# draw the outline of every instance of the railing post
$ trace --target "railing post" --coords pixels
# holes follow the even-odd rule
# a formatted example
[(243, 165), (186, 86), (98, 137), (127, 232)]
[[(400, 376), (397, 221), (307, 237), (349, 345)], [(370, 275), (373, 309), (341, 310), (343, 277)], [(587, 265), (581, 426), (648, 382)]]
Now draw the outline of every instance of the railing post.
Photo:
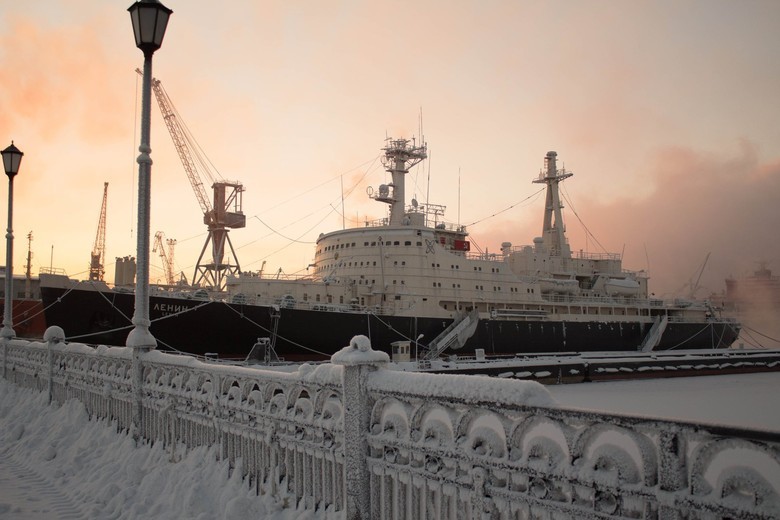
[(64, 342), (65, 336), (63, 329), (58, 326), (52, 326), (47, 328), (44, 334), (44, 340), (47, 344), (48, 376), (48, 402), (51, 403), (53, 399), (53, 386), (54, 364), (53, 349), (54, 345)]
[(131, 379), (132, 407), (132, 437), (136, 443), (140, 442), (144, 437), (143, 412), (143, 367), (141, 357), (147, 350), (140, 348), (132, 348)]
[[(659, 461), (659, 488), (665, 492), (673, 493), (688, 487), (686, 464), (686, 446), (685, 439), (679, 431), (669, 430), (661, 432), (658, 442), (660, 454)], [(659, 508), (659, 520), (677, 520), (682, 518), (682, 514), (674, 504), (668, 504), (660, 503)]]
[(349, 345), (332, 356), (331, 363), (343, 366), (343, 376), (342, 385), (343, 391), (344, 425), (345, 503), (345, 520), (369, 520), (371, 516), (370, 489), (370, 476), (368, 466), (368, 436), (370, 425), (370, 417), (372, 404), (366, 388), (369, 373), (389, 361), (389, 357), (386, 353), (372, 350), (369, 339), (365, 336), (354, 336)]

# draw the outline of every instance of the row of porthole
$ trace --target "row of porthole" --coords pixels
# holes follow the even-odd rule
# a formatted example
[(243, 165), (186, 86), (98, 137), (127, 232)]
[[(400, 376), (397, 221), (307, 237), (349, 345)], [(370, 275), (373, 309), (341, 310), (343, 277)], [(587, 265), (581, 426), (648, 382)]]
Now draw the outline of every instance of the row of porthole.
[[(499, 286), (494, 286), (492, 291), (499, 292), (503, 289)], [(474, 290), (484, 290), (484, 286), (480, 285), (476, 285)], [(519, 289), (515, 287), (511, 287), (509, 292), (519, 292)], [(441, 287), (441, 282), (433, 282), (433, 287)], [(528, 288), (527, 293), (531, 294), (535, 293), (533, 288)], [(452, 284), (452, 288), (459, 288), (462, 286), (459, 284)]]
[[(356, 247), (356, 242), (351, 242), (353, 243), (336, 244), (331, 245), (317, 251), (318, 255), (324, 252), (331, 251), (338, 249), (342, 249), (352, 247)], [(387, 242), (381, 242), (380, 245), (387, 246), (399, 246), (401, 245), (400, 241)], [(362, 244), (366, 247), (375, 247), (378, 242), (374, 241), (371, 242), (367, 241)], [(412, 246), (412, 241), (404, 241), (404, 246)], [(419, 247), (423, 246), (421, 241), (417, 241), (415, 245)]]

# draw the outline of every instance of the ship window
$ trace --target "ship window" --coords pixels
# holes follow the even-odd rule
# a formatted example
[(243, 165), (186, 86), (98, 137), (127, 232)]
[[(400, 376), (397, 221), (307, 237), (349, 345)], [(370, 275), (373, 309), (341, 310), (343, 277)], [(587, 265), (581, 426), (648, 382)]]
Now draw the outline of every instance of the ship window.
[(364, 246), (368, 246), (369, 244), (369, 243), (367, 240), (365, 243), (364, 241)]
[(308, 301), (308, 295), (307, 293), (303, 293), (303, 301)]
[(402, 266), (405, 266), (406, 264), (405, 260), (404, 262), (403, 260), (401, 263)]
[(355, 247), (356, 245), (357, 244), (353, 242), (352, 244), (351, 242), (351, 247)]
[(342, 294), (339, 298), (339, 303), (342, 304), (344, 303), (344, 299)]
[(397, 281), (395, 280), (393, 280), (393, 285), (396, 285)]
[(327, 301), (328, 303), (332, 303), (332, 295), (327, 295)]
[(407, 246), (411, 246), (411, 241), (405, 241), (404, 245)]
[(401, 296), (399, 295), (395, 295), (395, 300), (400, 300), (401, 298)]
[(401, 284), (404, 285), (405, 285), (405, 281), (403, 280), (401, 280)]
[(373, 266), (376, 266), (376, 261), (374, 261), (373, 264)]
[(363, 297), (360, 298), (360, 303), (361, 305), (365, 305), (365, 298)]
[(316, 294), (316, 299), (315, 297), (316, 302), (320, 302), (321, 300), (320, 294)]
[(415, 244), (418, 246), (422, 246), (422, 242), (420, 241), (419, 241)]
[(394, 261), (394, 266), (397, 266), (398, 265), (398, 261)]
[(401, 244), (400, 243), (399, 241), (395, 241), (394, 240), (393, 245), (397, 246)]
[(434, 263), (432, 263), (432, 267), (435, 268), (436, 266), (436, 264)]
[(371, 244), (371, 246), (376, 246), (376, 242), (374, 241), (372, 241)]

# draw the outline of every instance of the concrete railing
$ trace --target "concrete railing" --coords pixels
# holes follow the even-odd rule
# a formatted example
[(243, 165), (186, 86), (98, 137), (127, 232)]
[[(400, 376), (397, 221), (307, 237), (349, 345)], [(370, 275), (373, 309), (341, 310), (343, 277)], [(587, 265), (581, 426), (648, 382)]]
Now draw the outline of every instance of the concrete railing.
[[(372, 350), (366, 338), (358, 337), (327, 364), (301, 367), (290, 373), (209, 363), (154, 351), (134, 357), (127, 348), (66, 345), (50, 334), (48, 344), (15, 340), (3, 346), (3, 375), (16, 384), (48, 392), (54, 402), (74, 398), (83, 402), (90, 415), (115, 421), (118, 427), (151, 442), (163, 442), (174, 462), (195, 445), (219, 445), (224, 458), (258, 489), (302, 507), (342, 512), (347, 519), (486, 518), (703, 518), (780, 518), (780, 435), (776, 433), (557, 408), (543, 387), (535, 383), (483, 377), (401, 373), (386, 367), (387, 355)], [(134, 388), (133, 370), (140, 371), (140, 388)]]

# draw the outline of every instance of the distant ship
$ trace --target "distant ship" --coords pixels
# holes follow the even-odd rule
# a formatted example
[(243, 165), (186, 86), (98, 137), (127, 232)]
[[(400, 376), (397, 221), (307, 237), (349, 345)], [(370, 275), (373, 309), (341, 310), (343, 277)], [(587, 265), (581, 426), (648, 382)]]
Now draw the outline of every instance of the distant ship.
[[(242, 272), (228, 278), (226, 292), (214, 295), (204, 290), (185, 292), (171, 288), (155, 290), (150, 298), (151, 330), (160, 347), (198, 354), (213, 353), (225, 358), (243, 358), (261, 337), (266, 349), (287, 360), (324, 359), (341, 348), (356, 334), (368, 335), (375, 349), (407, 348), (412, 358), (483, 353), (488, 356), (538, 352), (631, 351), (725, 348), (733, 343), (741, 330), (738, 321), (722, 317), (707, 301), (665, 301), (648, 297), (647, 278), (643, 272), (624, 271), (620, 254), (572, 252), (565, 234), (558, 184), (573, 174), (557, 166), (557, 152), (547, 152), (544, 167), (533, 181), (546, 187), (542, 234), (529, 245), (502, 244), (500, 254), (473, 251), (465, 226), (443, 221), (445, 206), (406, 201), (405, 177), (411, 167), (427, 158), (427, 144), (407, 139), (388, 139), (383, 150), (383, 162), (393, 181), (368, 194), (374, 200), (389, 206), (387, 217), (356, 228), (337, 230), (318, 236), (311, 275), (297, 278), (269, 278), (260, 273)], [(130, 329), (134, 302), (133, 293), (98, 282), (76, 282), (61, 276), (41, 275), (41, 289), (48, 325), (60, 325), (74, 341), (123, 345)]]
[[(16, 337), (31, 339), (42, 338), (46, 328), (45, 320), (39, 286), (39, 278), (31, 276), (29, 272), (25, 275), (14, 276), (12, 302), (12, 327)], [(3, 319), (5, 310), (5, 284), (6, 270), (4, 266), (0, 266), (0, 323)]]
[(742, 277), (730, 277), (725, 280), (726, 286), (726, 292), (716, 297), (722, 302), (722, 306), (726, 315), (733, 316), (743, 325), (739, 343), (747, 346), (766, 348), (780, 348), (780, 277), (773, 274), (765, 262), (759, 262), (759, 268), (750, 275)]
[(765, 262), (761, 262), (758, 269), (751, 275), (740, 278), (726, 278), (726, 291), (723, 304), (729, 309), (737, 311), (747, 311), (756, 307), (780, 309), (780, 277), (773, 275), (771, 270), (767, 266)]

